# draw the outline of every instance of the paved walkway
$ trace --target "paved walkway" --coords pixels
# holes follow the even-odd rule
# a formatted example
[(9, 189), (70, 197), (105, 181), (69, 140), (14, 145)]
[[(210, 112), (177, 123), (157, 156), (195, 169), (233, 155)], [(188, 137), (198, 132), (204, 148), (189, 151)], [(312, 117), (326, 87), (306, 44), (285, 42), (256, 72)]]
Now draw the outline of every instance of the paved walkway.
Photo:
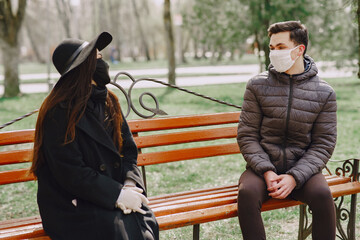
[[(249, 65), (238, 65), (216, 66), (185, 67), (177, 68), (175, 72), (183, 76), (176, 78), (177, 85), (182, 87), (199, 85), (220, 84), (246, 82), (252, 77), (259, 73), (259, 65), (255, 64)], [(19, 77), (23, 82), (20, 86), (21, 92), (26, 93), (47, 92), (49, 87), (47, 83), (26, 83), (26, 81), (37, 79), (47, 79), (47, 73), (42, 73), (40, 74), (24, 74)], [(151, 76), (167, 75), (167, 68), (158, 68), (156, 69), (147, 69), (125, 70), (123, 71), (130, 73), (135, 78), (146, 76), (153, 77)], [(326, 64), (324, 63), (319, 63), (319, 76), (323, 78), (348, 77), (354, 74), (349, 70), (339, 70), (335, 68), (324, 70), (326, 71), (321, 70), (321, 66)], [(137, 83), (135, 88), (145, 88), (164, 87), (163, 85), (145, 81)], [(125, 89), (129, 88), (132, 82), (131, 80), (121, 79), (116, 82)], [(110, 71), (110, 73), (112, 80), (119, 71)], [(50, 77), (53, 79), (57, 79), (60, 74), (52, 73)], [(167, 78), (155, 78), (159, 80), (167, 83)], [(2, 95), (4, 90), (2, 84), (0, 87), (0, 95)], [(202, 74), (206, 76), (184, 76), (188, 74), (198, 75)], [(216, 76), (211, 76), (211, 74), (216, 74)], [(0, 75), (0, 79), (4, 78)]]

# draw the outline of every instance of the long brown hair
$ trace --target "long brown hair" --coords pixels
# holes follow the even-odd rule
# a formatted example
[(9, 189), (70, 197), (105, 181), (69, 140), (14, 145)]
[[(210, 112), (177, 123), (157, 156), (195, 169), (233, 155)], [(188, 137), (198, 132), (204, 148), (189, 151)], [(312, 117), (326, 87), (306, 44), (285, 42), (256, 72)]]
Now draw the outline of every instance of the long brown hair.
[[(96, 65), (96, 49), (94, 49), (85, 61), (66, 75), (53, 89), (45, 99), (40, 108), (36, 124), (34, 141), (32, 165), (29, 172), (32, 173), (36, 176), (38, 170), (44, 162), (44, 157), (42, 151), (43, 138), (44, 128), (43, 130), (44, 121), (48, 112), (53, 108), (60, 103), (65, 104), (68, 110), (67, 115), (68, 122), (64, 140), (64, 145), (72, 142), (75, 138), (75, 127), (84, 114), (89, 99), (91, 94), (91, 81)], [(107, 92), (105, 112), (108, 118), (108, 123), (113, 125), (113, 142), (120, 152), (122, 148), (121, 126), (123, 120), (122, 118), (120, 105), (118, 99), (115, 94), (110, 91)]]

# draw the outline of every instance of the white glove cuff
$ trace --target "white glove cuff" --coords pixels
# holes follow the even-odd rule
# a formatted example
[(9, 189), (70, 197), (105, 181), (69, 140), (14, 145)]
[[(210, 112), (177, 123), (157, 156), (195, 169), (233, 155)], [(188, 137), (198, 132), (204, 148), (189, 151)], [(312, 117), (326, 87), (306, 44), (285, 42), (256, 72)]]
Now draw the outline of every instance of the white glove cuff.
[(136, 182), (131, 179), (130, 180), (129, 178), (125, 180), (124, 185), (125, 186), (134, 186), (135, 187), (136, 186)]

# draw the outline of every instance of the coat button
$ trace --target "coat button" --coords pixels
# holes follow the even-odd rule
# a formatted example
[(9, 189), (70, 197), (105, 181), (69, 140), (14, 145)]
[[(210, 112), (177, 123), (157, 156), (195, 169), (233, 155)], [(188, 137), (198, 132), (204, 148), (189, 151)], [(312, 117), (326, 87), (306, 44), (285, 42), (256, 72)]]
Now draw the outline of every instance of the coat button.
[(101, 164), (100, 166), (100, 170), (103, 171), (107, 170), (106, 169), (106, 165), (105, 164)]
[(120, 163), (119, 162), (115, 162), (114, 164), (114, 168), (119, 168), (120, 167)]

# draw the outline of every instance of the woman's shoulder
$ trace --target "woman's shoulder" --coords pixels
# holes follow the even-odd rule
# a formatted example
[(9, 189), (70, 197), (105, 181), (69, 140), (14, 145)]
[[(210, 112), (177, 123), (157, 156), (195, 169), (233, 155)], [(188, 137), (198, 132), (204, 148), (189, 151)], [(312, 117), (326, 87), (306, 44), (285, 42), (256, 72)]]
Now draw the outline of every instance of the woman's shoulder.
[(66, 114), (68, 111), (65, 104), (63, 103), (59, 103), (53, 107), (51, 109), (50, 108), (46, 114), (46, 119), (54, 119), (61, 118), (61, 119), (66, 117)]
[(45, 116), (43, 124), (44, 124), (45, 129), (51, 129), (55, 127), (56, 128), (62, 128), (67, 125), (67, 118), (68, 110), (65, 106), (65, 105), (60, 103), (56, 105), (53, 108), (49, 109)]

